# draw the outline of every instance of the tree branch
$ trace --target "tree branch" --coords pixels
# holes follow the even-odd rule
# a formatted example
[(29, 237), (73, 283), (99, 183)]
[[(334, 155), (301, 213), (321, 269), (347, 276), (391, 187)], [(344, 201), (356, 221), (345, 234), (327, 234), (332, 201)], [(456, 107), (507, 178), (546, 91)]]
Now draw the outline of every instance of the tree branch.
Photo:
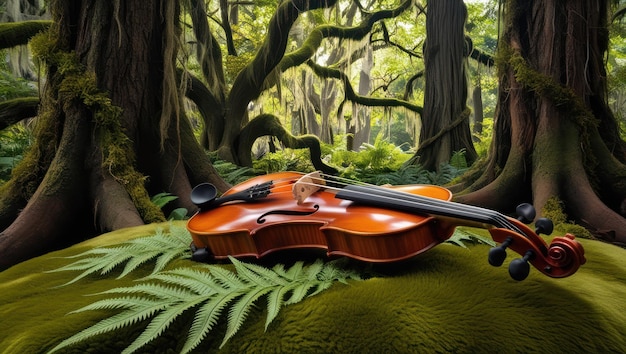
[(346, 74), (339, 70), (321, 66), (315, 63), (311, 60), (307, 60), (307, 65), (319, 76), (325, 78), (333, 78), (341, 80), (343, 82), (346, 99), (347, 100), (367, 106), (378, 106), (403, 107), (417, 113), (422, 114), (422, 107), (403, 100), (392, 98), (381, 98), (362, 96), (357, 94), (354, 90)]
[(28, 118), (34, 117), (37, 115), (37, 111), (39, 104), (39, 97), (23, 97), (0, 102), (0, 131), (18, 122)]
[(5, 23), (0, 23), (0, 49), (10, 48), (15, 46), (28, 44), (28, 41), (36, 34), (49, 28), (53, 21), (37, 20), (28, 21)]
[(253, 144), (259, 137), (268, 135), (276, 137), (287, 147), (297, 149), (308, 148), (310, 152), (311, 161), (316, 169), (328, 174), (337, 174), (338, 171), (322, 162), (320, 143), (317, 137), (312, 135), (307, 135), (296, 137), (287, 132), (281, 124), (279, 118), (270, 114), (262, 114), (253, 119), (243, 128), (239, 137), (238, 149), (239, 153), (239, 159), (243, 166), (251, 166), (252, 164), (250, 153)]
[(357, 26), (349, 28), (331, 25), (323, 25), (318, 27), (311, 32), (301, 47), (297, 50), (285, 55), (280, 64), (281, 70), (284, 71), (289, 68), (303, 64), (312, 57), (320, 46), (323, 39), (332, 37), (359, 40), (363, 38), (371, 32), (373, 26), (376, 22), (384, 19), (396, 17), (408, 8), (412, 4), (412, 0), (407, 0), (398, 7), (391, 10), (382, 10), (377, 12), (371, 13)]

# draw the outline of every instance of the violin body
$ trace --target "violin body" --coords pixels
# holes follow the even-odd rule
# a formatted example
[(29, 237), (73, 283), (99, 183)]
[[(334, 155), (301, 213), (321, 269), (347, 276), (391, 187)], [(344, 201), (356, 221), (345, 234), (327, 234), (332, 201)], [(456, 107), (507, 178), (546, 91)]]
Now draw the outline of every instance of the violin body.
[[(459, 208), (458, 203), (451, 202), (452, 193), (443, 187), (427, 185), (386, 186), (382, 193), (391, 193), (392, 197), (379, 203), (369, 200), (369, 190), (383, 190), (378, 187), (360, 187), (353, 196), (341, 190), (337, 194), (321, 185), (303, 196), (297, 196), (298, 190), (307, 188), (302, 172), (279, 172), (253, 178), (233, 187), (216, 200), (210, 192), (198, 185), (192, 193), (192, 199), (201, 209), (188, 220), (187, 227), (193, 239), (194, 260), (224, 259), (229, 256), (259, 258), (276, 251), (294, 249), (322, 249), (330, 256), (343, 256), (374, 263), (385, 263), (406, 260), (426, 251), (448, 239), (453, 233), (456, 226), (465, 225), (488, 228), (494, 240), (522, 255), (530, 252), (522, 267), (529, 262), (543, 273), (553, 277), (562, 277), (572, 274), (584, 261), (582, 246), (570, 235), (559, 238), (550, 247), (526, 225), (514, 219), (507, 219), (506, 225), (512, 224), (511, 229), (493, 226), (479, 218), (460, 219), (446, 210)], [(250, 196), (257, 186), (264, 186), (260, 195)], [(428, 213), (430, 209), (443, 210), (440, 215)], [(526, 278), (527, 270), (522, 270), (521, 278)], [(419, 208), (414, 210), (412, 204), (418, 204)]]
[[(369, 262), (391, 262), (407, 259), (427, 250), (449, 238), (454, 230), (449, 228), (440, 228), (434, 217), (370, 207), (335, 198), (332, 193), (316, 193), (308, 198), (305, 204), (298, 205), (291, 192), (292, 186), (302, 174), (291, 172), (282, 172), (254, 178), (234, 187), (226, 192), (225, 196), (246, 189), (267, 179), (279, 180), (288, 179), (287, 183), (277, 188), (262, 201), (246, 203), (229, 203), (205, 212), (200, 211), (189, 220), (187, 226), (192, 235), (194, 245), (198, 248), (209, 248), (216, 259), (231, 257), (261, 257), (274, 251), (299, 248), (314, 248), (326, 250), (329, 256), (345, 256)], [(452, 194), (446, 189), (434, 186), (414, 186), (394, 187), (406, 192), (450, 201)]]

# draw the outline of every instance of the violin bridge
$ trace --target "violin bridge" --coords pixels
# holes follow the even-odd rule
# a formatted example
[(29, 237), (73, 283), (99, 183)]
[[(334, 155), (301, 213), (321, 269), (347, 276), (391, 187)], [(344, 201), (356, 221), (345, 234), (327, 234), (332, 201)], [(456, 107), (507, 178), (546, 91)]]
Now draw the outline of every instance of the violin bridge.
[(302, 204), (304, 200), (322, 188), (325, 184), (325, 182), (321, 176), (319, 171), (315, 171), (305, 175), (298, 179), (294, 184), (292, 188), (292, 192), (294, 199), (296, 199), (298, 204)]

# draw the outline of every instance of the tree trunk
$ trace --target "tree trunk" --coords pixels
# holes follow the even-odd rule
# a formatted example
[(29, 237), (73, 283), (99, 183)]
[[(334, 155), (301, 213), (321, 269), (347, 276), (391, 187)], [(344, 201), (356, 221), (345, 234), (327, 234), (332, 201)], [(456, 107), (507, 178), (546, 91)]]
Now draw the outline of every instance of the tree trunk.
[(442, 163), (447, 163), (454, 152), (464, 150), (468, 163), (472, 163), (477, 157), (472, 141), (469, 125), (469, 113), (466, 107), (467, 95), (467, 84), (465, 62), (465, 43), (464, 28), (467, 12), (462, 0), (449, 1), (430, 1), (428, 5), (426, 26), (427, 38), (424, 51), (425, 71), (425, 95), (419, 146), (413, 161), (420, 164), (428, 170), (437, 170)]
[[(37, 119), (36, 142), (3, 190), (0, 205), (7, 203), (22, 210), (10, 225), (0, 233), (0, 270), (19, 262), (78, 241), (73, 235), (84, 237), (116, 229), (165, 220), (164, 213), (150, 201), (150, 195), (166, 192), (179, 196), (172, 207), (185, 207), (192, 212), (195, 208), (188, 197), (193, 183), (211, 181), (223, 190), (228, 187), (210, 168), (210, 162), (195, 140), (188, 121), (180, 112), (180, 99), (177, 89), (175, 64), (179, 9), (176, 2), (157, 0), (134, 2), (91, 1), (52, 1), (50, 7), (55, 24), (50, 33), (39, 36), (32, 43), (34, 51), (47, 66), (48, 79), (41, 98), (41, 106)], [(183, 156), (181, 147), (187, 148)]]
[(594, 231), (595, 235), (614, 242), (626, 243), (626, 219), (619, 213), (626, 196), (626, 169), (624, 165), (624, 144), (617, 136), (617, 126), (606, 100), (606, 74), (603, 60), (608, 47), (607, 12), (607, 0), (539, 1), (524, 1), (507, 2), (505, 24), (506, 28), (499, 46), (503, 60), (500, 64), (500, 91), (494, 129), (494, 138), (487, 163), (468, 191), (472, 192), (458, 197), (458, 201), (511, 211), (518, 203), (532, 201), (541, 216), (550, 201), (559, 200), (565, 207), (566, 219), (576, 221)]
[(483, 105), (481, 91), (481, 86), (479, 82), (474, 88), (472, 94), (472, 98), (474, 110), (474, 125), (472, 130), (474, 135), (472, 140), (475, 141), (478, 139), (478, 135), (482, 134), (483, 128), (483, 118), (484, 120)]
[[(357, 105), (353, 105), (353, 114), (355, 127), (354, 146), (357, 150), (365, 143), (369, 143), (370, 137), (371, 119), (371, 111), (369, 107), (360, 107)], [(369, 45), (364, 52), (364, 56), (362, 60), (362, 65), (360, 73), (358, 92), (359, 95), (365, 96), (369, 94), (371, 89), (371, 80), (370, 76), (373, 65), (373, 49)]]

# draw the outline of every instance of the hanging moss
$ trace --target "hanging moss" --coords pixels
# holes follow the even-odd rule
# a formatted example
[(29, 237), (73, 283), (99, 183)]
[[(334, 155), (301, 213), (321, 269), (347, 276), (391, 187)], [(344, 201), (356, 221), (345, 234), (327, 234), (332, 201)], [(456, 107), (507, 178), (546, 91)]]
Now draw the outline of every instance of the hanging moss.
[[(64, 52), (59, 50), (54, 40), (54, 34), (48, 33), (43, 33), (34, 37), (31, 43), (33, 54), (36, 58), (51, 65), (57, 70), (58, 82), (58, 97), (65, 102), (79, 100), (92, 111), (97, 135), (103, 154), (103, 162), (102, 167), (112, 175), (125, 188), (143, 219), (147, 223), (164, 221), (165, 217), (161, 210), (152, 202), (144, 186), (146, 178), (134, 168), (135, 164), (135, 157), (131, 141), (125, 134), (120, 122), (122, 109), (112, 104), (111, 100), (106, 93), (97, 88), (95, 73), (87, 72), (73, 53)], [(56, 114), (52, 113), (52, 108), (44, 109), (44, 116), (48, 116), (50, 120), (55, 120)], [(48, 98), (54, 102), (53, 97)]]

